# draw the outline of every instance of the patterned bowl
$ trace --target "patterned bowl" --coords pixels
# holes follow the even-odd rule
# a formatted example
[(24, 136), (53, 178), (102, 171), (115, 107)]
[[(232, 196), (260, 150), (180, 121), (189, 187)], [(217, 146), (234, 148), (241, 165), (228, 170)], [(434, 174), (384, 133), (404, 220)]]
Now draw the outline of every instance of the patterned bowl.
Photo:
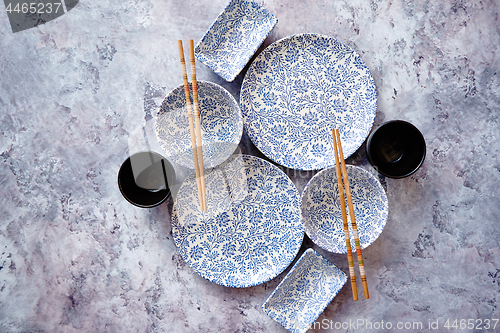
[(217, 74), (227, 81), (231, 82), (242, 70), (276, 24), (277, 20), (275, 16), (255, 2), (250, 0), (231, 0), (197, 45), (195, 51), (196, 58), (209, 67)]
[(294, 266), (262, 306), (263, 311), (285, 328), (291, 332), (296, 333), (301, 333), (306, 332), (344, 285), (347, 280), (347, 275), (319, 254), (312, 249), (307, 249)]
[[(306, 186), (302, 194), (301, 209), (301, 216), (305, 231), (312, 241), (324, 249), (334, 253), (347, 253), (346, 249), (342, 215), (340, 205), (336, 173), (336, 168), (332, 167), (324, 170), (315, 175)], [(386, 194), (382, 186), (376, 177), (364, 169), (350, 165), (346, 166), (349, 180), (361, 248), (364, 249), (375, 241), (381, 233), (386, 223), (388, 212), (388, 202)], [(355, 251), (355, 244), (350, 223), (349, 211), (346, 207), (351, 239), (352, 250)]]
[[(226, 160), (233, 154), (241, 139), (243, 128), (242, 116), (238, 104), (232, 95), (222, 87), (214, 83), (203, 81), (198, 81), (199, 104), (201, 123), (203, 158), (205, 168), (210, 168), (218, 165)], [(185, 167), (194, 169), (190, 132), (183, 86), (179, 86), (167, 95), (162, 104), (157, 116), (155, 130), (159, 142), (166, 155), (174, 162)]]

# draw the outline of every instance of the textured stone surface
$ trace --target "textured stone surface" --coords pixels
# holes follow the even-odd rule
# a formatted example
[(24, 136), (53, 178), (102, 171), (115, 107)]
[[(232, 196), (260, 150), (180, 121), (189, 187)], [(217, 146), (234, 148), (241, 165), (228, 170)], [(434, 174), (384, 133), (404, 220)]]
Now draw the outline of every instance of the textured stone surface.
[[(181, 82), (176, 39), (198, 41), (227, 2), (223, 0), (206, 1), (136, 0), (122, 2), (86, 0), (56, 20), (13, 34), (5, 11), (0, 10), (0, 332), (281, 332), (285, 331), (259, 308), (285, 275), (253, 288), (235, 289), (220, 287), (201, 278), (184, 263), (173, 242), (169, 223), (173, 200), (151, 210), (132, 207), (122, 198), (116, 183), (117, 170), (127, 154), (155, 144), (150, 125), (164, 96)], [(446, 319), (475, 319), (500, 318), (496, 305), (500, 292), (499, 204), (500, 150), (500, 29), (498, 1), (429, 1), (383, 0), (361, 1), (259, 1), (280, 20), (264, 45), (294, 33), (311, 32), (328, 34), (355, 48), (370, 68), (378, 90), (378, 110), (374, 128), (391, 118), (412, 121), (423, 133), (427, 142), (427, 158), (421, 169), (409, 178), (396, 180), (380, 177), (389, 197), (389, 220), (380, 238), (364, 252), (371, 298), (354, 302), (347, 284), (319, 318), (314, 332), (363, 332), (365, 327), (335, 329), (334, 323), (348, 323), (359, 319), (374, 323), (423, 322), (424, 332), (437, 319), (442, 330)], [(242, 76), (228, 84), (202, 65), (198, 65), (198, 79), (220, 83), (238, 99)], [(302, 250), (311, 246), (347, 273), (347, 258), (320, 250), (306, 238)], [(313, 172), (286, 170), (301, 192)], [(347, 162), (372, 170), (366, 158), (364, 144)], [(241, 152), (260, 155), (244, 133)]]

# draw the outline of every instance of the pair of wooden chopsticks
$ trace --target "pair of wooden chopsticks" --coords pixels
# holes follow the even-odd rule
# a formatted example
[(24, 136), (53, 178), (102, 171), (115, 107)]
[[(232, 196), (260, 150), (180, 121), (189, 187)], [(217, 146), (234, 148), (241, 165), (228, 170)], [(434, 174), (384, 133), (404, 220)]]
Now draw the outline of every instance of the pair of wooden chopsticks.
[(369, 298), (368, 288), (367, 284), (366, 277), (358, 233), (349, 182), (341, 143), (340, 134), (338, 129), (332, 129), (336, 168), (336, 172), (340, 199), (340, 203), (342, 214), (346, 245), (350, 276), (354, 300), (358, 300), (358, 296), (356, 282), (352, 252), (346, 211), (344, 193), (344, 186), (347, 198), (348, 206), (355, 243), (358, 262), (365, 300)]
[(198, 194), (201, 212), (202, 211), (207, 213), (204, 169), (202, 144), (201, 133), (201, 126), (199, 108), (195, 61), (193, 40), (189, 40), (189, 50), (191, 67), (192, 85), (193, 96), (194, 122), (193, 121), (193, 113), (191, 103), (189, 85), (183, 49), (182, 40), (178, 40), (178, 45), (183, 78), (184, 89), (187, 107), (190, 130), (196, 179), (197, 180)]

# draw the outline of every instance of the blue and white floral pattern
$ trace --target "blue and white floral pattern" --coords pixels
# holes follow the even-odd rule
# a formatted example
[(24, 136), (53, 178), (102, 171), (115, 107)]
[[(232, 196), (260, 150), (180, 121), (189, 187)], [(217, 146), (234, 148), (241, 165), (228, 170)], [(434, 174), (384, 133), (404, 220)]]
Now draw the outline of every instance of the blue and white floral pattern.
[(377, 103), (377, 97), (375, 85), (369, 70), (358, 54), (349, 47), (330, 37), (316, 34), (299, 34), (282, 39), (272, 44), (256, 57), (245, 76), (241, 89), (240, 104), (246, 129), (253, 143), (267, 156), (276, 162), (289, 168), (305, 170), (317, 170), (333, 165), (332, 128), (339, 128), (346, 158), (356, 151), (367, 137), (374, 121)]
[[(222, 163), (232, 155), (240, 142), (243, 130), (242, 116), (238, 104), (232, 95), (222, 87), (214, 83), (203, 81), (198, 81), (198, 90), (204, 166), (210, 168)], [(194, 165), (190, 131), (184, 90), (183, 86), (179, 86), (166, 96), (157, 115), (155, 128), (158, 140), (166, 155), (174, 162), (185, 167), (194, 169)]]
[(341, 289), (347, 280), (347, 275), (319, 254), (312, 249), (307, 249), (287, 275), (262, 306), (264, 312), (292, 333), (302, 333), (307, 331)]
[(246, 155), (234, 155), (226, 161), (213, 169), (207, 170), (205, 176), (208, 212), (202, 213), (198, 205), (196, 178), (192, 174), (181, 186), (174, 204), (171, 221), (173, 238), (183, 259), (197, 272), (203, 277), (220, 285), (232, 287), (249, 287), (265, 282), (277, 276), (293, 261), (302, 243), (304, 232), (299, 216), (300, 196), (294, 184), (279, 168), (259, 158)]
[(197, 45), (195, 49), (195, 54), (197, 58), (225, 80), (231, 82), (242, 70), (276, 24), (278, 20), (270, 12), (253, 1), (249, 0), (232, 0), (218, 17)]
[[(310, 180), (303, 191), (301, 203), (301, 216), (305, 231), (312, 241), (324, 249), (334, 253), (347, 253), (346, 249), (343, 222), (337, 183), (336, 168), (332, 167), (321, 171)], [(366, 248), (376, 240), (382, 232), (388, 216), (388, 202), (386, 194), (377, 178), (366, 170), (352, 165), (346, 165), (349, 180), (360, 244), (362, 249)], [(352, 251), (356, 251), (351, 225), (349, 210), (346, 208), (351, 240)]]

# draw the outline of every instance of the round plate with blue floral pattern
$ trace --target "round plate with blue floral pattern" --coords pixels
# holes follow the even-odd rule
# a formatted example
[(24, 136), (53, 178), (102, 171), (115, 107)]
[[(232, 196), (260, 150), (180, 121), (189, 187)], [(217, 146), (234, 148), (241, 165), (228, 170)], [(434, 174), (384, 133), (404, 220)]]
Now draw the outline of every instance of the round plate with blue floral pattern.
[[(305, 231), (312, 241), (324, 249), (334, 253), (347, 253), (346, 248), (342, 216), (337, 182), (336, 169), (332, 167), (321, 171), (312, 178), (303, 191), (301, 203), (301, 216)], [(360, 244), (362, 249), (366, 248), (376, 240), (382, 232), (388, 216), (388, 202), (386, 194), (382, 186), (376, 177), (366, 170), (352, 165), (346, 165), (349, 180)], [(351, 240), (352, 250), (355, 251), (355, 244), (350, 223), (349, 210), (346, 208)]]
[[(198, 81), (198, 92), (201, 127), (203, 156), (204, 168), (211, 168), (223, 162), (233, 154), (241, 139), (243, 128), (241, 112), (238, 104), (232, 95), (225, 89), (217, 84), (205, 81)], [(162, 103), (157, 115), (155, 130), (159, 142), (166, 155), (174, 162), (185, 167), (194, 169), (190, 130), (185, 97), (183, 86), (179, 86), (169, 93)]]
[(277, 276), (293, 261), (302, 243), (304, 232), (299, 213), (300, 196), (295, 186), (288, 176), (276, 166), (259, 158), (247, 155), (233, 155), (228, 160), (214, 168), (206, 170), (205, 177), (207, 212), (202, 214), (199, 206), (196, 179), (193, 174), (183, 182), (174, 203), (171, 222), (173, 238), (183, 259), (199, 274), (210, 281), (227, 287), (250, 287), (267, 281)]
[(377, 95), (374, 81), (367, 66), (356, 52), (346, 45), (330, 37), (316, 34), (300, 34), (284, 38), (272, 44), (257, 56), (246, 74), (241, 88), (240, 105), (246, 130), (254, 144), (268, 157), (280, 164), (289, 168), (304, 170), (316, 170), (331, 166), (334, 160), (331, 132), (332, 128), (339, 128), (346, 158), (356, 151), (368, 136), (375, 117), (377, 102)]

